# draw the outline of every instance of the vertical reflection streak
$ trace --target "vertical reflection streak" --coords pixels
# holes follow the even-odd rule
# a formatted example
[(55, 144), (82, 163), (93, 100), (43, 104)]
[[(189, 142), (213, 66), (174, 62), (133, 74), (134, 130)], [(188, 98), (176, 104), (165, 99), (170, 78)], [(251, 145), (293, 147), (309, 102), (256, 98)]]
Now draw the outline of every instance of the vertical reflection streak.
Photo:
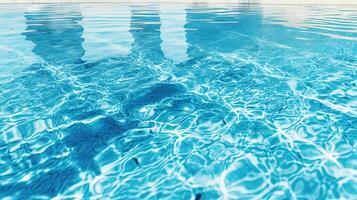
[(130, 31), (134, 39), (131, 50), (131, 55), (136, 58), (141, 59), (152, 62), (155, 64), (161, 63), (164, 58), (164, 55), (161, 49), (161, 45), (160, 28), (161, 24), (160, 17), (159, 13), (160, 11), (157, 5), (153, 4), (154, 5), (144, 5), (146, 6), (138, 5), (133, 5), (131, 11), (131, 22)]

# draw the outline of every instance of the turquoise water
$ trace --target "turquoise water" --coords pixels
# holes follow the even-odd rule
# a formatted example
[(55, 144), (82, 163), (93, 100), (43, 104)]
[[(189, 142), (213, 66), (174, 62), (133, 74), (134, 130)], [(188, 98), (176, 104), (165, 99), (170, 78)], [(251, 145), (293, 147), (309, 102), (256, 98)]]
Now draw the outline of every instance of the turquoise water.
[(94, 4), (0, 4), (0, 199), (246, 199), (357, 199), (357, 7), (239, 4)]

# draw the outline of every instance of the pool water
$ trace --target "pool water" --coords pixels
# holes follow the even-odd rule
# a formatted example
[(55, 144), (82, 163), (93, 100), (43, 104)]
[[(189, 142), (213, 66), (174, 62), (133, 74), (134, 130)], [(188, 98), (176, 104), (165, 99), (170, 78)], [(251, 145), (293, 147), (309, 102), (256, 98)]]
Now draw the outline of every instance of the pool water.
[(124, 3), (65, 3), (61, 4), (0, 4), (0, 199), (245, 199), (357, 199), (357, 7), (296, 5), (224, 4)]

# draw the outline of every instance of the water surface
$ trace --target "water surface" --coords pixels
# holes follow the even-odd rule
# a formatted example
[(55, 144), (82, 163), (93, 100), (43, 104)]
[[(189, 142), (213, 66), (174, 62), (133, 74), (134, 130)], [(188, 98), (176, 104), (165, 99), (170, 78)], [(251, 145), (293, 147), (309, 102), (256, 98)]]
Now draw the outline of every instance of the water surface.
[(64, 4), (1, 4), (0, 10), (0, 198), (19, 199), (208, 199), (357, 199), (357, 7), (238, 4), (122, 4), (70, 3)]

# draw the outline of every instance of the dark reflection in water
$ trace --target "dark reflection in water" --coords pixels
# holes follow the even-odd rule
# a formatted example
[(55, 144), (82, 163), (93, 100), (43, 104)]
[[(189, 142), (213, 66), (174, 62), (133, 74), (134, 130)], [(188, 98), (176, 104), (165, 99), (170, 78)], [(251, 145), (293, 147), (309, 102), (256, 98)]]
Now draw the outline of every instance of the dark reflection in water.
[(25, 33), (26, 39), (34, 43), (35, 45), (33, 52), (44, 59), (44, 61), (53, 64), (72, 64), (78, 62), (84, 54), (85, 52), (82, 46), (83, 40), (82, 36), (83, 32), (83, 27), (78, 23), (83, 19), (79, 11), (79, 6), (71, 6), (62, 7), (50, 6), (44, 8), (39, 12), (26, 12), (25, 15), (27, 28)]
[(131, 6), (131, 22), (130, 31), (134, 39), (132, 46), (131, 52), (133, 56), (139, 57), (144, 60), (153, 62), (156, 64), (160, 63), (164, 57), (161, 47), (160, 28), (161, 23), (160, 22), (159, 9), (159, 5), (154, 5), (150, 6)]

